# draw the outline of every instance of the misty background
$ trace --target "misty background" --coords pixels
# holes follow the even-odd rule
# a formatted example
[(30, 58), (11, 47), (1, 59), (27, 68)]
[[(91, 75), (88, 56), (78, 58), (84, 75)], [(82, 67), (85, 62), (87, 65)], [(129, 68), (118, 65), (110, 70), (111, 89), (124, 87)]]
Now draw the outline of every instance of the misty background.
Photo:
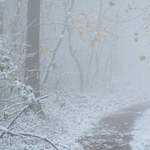
[[(142, 0), (133, 1), (135, 0), (117, 0), (113, 1), (107, 0), (85, 0), (87, 1), (77, 0), (72, 4), (70, 0), (59, 0), (55, 1), (51, 0), (42, 0), (40, 8), (40, 54), (40, 82), (41, 90), (47, 91), (56, 90), (83, 91), (100, 91), (109, 88), (126, 88), (129, 86), (133, 86), (138, 89), (149, 85), (150, 72), (149, 71), (149, 39), (150, 34), (149, 23), (149, 0), (140, 1)], [(10, 50), (16, 44), (17, 49), (12, 51), (13, 55), (23, 64), (19, 66), (21, 78), (23, 79), (25, 70), (21, 66), (24, 66), (26, 54), (26, 25), (27, 21), (26, 17), (27, 13), (27, 3), (25, 0), (19, 1), (10, 1), (8, 0), (4, 12), (4, 32), (6, 40), (14, 42), (8, 46)], [(44, 80), (47, 70), (49, 70), (48, 77)], [(14, 21), (16, 21), (15, 28), (13, 25)]]
[[(150, 69), (150, 56), (149, 52), (150, 46), (150, 0), (0, 0), (0, 149), (5, 150), (15, 150), (28, 149), (32, 150), (43, 149), (58, 149), (62, 150), (67, 149), (80, 149), (85, 147), (92, 146), (91, 141), (97, 139), (92, 148), (95, 148), (95, 143), (98, 142), (98, 148), (106, 145), (106, 149), (114, 143), (114, 139), (110, 135), (111, 132), (114, 137), (120, 136), (120, 140), (116, 139), (117, 146), (129, 146), (131, 139), (126, 143), (123, 139), (124, 135), (130, 136), (137, 135), (133, 137), (133, 146), (136, 150), (137, 143), (141, 143), (143, 148), (149, 145), (149, 135), (146, 128), (142, 123), (148, 120), (149, 112), (145, 113), (146, 117), (140, 121), (136, 120), (144, 111), (149, 109)], [(117, 119), (116, 125), (112, 126), (114, 119), (114, 113)], [(124, 122), (124, 126), (119, 126), (123, 132), (118, 131), (118, 125), (122, 125)], [(144, 128), (145, 133), (136, 133)], [(124, 132), (127, 125), (129, 133)], [(109, 123), (103, 118), (108, 118)], [(101, 132), (105, 129), (104, 136)], [(143, 141), (147, 143), (143, 147)], [(105, 143), (111, 138), (108, 144)], [(131, 133), (134, 129), (135, 126), (135, 132)], [(90, 134), (90, 138), (86, 137)], [(101, 138), (106, 136), (106, 139)]]
[[(149, 86), (149, 79), (150, 75), (149, 68), (149, 0), (139, 1), (125, 1), (121, 0), (109, 1), (97, 0), (93, 1), (89, 0), (85, 1), (75, 1), (72, 11), (70, 9), (71, 1), (65, 1), (49, 2), (43, 1), (42, 5), (43, 9), (41, 11), (41, 61), (41, 79), (46, 70), (49, 59), (52, 59), (55, 47), (60, 37), (63, 38), (54, 59), (53, 64), (50, 68), (49, 76), (46, 83), (48, 83), (48, 90), (63, 90), (80, 91), (82, 85), (84, 91), (100, 91), (109, 88), (126, 88), (133, 85), (135, 89), (142, 89), (142, 87)], [(69, 19), (65, 22), (65, 17), (69, 12)], [(69, 50), (69, 44), (72, 48), (72, 56)], [(65, 33), (61, 33), (65, 25), (66, 26)], [(71, 38), (71, 43), (68, 42), (69, 34)], [(142, 56), (144, 56), (145, 60), (140, 62)], [(70, 33), (66, 30), (69, 26)]]

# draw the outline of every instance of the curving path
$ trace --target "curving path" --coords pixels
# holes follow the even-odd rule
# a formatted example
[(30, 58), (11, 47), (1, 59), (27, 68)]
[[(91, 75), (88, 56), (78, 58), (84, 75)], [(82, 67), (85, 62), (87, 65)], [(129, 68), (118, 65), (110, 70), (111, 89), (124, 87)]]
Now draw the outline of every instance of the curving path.
[(120, 112), (102, 119), (96, 127), (90, 131), (89, 131), (80, 139), (78, 141), (82, 146), (84, 150), (131, 150), (129, 143), (132, 139), (132, 135), (130, 133), (132, 130), (133, 125), (134, 127), (134, 122), (138, 116), (139, 118), (140, 116), (145, 110), (150, 109), (150, 105), (147, 101), (147, 103), (141, 104), (136, 105), (129, 108), (124, 109)]

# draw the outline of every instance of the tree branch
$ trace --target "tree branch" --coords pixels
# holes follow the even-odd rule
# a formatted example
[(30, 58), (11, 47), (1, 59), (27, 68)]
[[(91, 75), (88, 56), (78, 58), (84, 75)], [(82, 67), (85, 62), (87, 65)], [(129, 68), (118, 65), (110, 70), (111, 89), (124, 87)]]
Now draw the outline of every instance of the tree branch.
[[(16, 116), (10, 123), (7, 127), (6, 129), (9, 129), (11, 126), (15, 121), (21, 114), (21, 113), (29, 107), (29, 105), (26, 105)], [(3, 132), (0, 136), (1, 139), (6, 132), (4, 130)]]
[[(42, 81), (42, 83), (46, 83), (46, 81), (47, 81), (50, 69), (51, 66), (55, 58), (57, 52), (62, 40), (62, 38), (60, 37), (53, 51), (54, 51), (52, 58), (49, 62), (48, 65), (47, 70)], [(66, 23), (68, 20), (70, 16), (70, 14), (72, 10), (75, 0), (72, 0), (72, 2), (70, 8), (70, 12), (68, 12), (68, 14), (65, 19), (63, 28), (61, 34), (61, 35), (65, 35), (64, 34), (67, 24)]]
[(50, 140), (45, 137), (41, 135), (37, 135), (35, 134), (22, 132), (16, 133), (13, 132), (8, 130), (7, 128), (0, 127), (0, 131), (4, 131), (2, 132), (5, 133), (12, 135), (10, 136), (21, 136), (34, 137), (41, 139), (46, 142), (50, 144), (57, 150), (59, 149), (50, 141)]

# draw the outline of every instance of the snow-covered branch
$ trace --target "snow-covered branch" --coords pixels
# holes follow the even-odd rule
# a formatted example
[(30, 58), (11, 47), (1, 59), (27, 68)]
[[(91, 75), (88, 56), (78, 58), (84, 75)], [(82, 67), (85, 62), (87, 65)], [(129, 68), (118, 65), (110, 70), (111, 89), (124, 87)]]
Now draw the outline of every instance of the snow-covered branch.
[(11, 61), (9, 57), (5, 55), (3, 57), (0, 53), (0, 71), (1, 75), (8, 85), (11, 89), (11, 91), (18, 94), (22, 99), (27, 100), (28, 103), (31, 104), (35, 102), (35, 97), (33, 93), (33, 89), (29, 86), (27, 86), (20, 82), (18, 78), (17, 80), (16, 71), (17, 73), (17, 68)]
[[(16, 120), (22, 113), (22, 112), (28, 108), (30, 106), (28, 105), (24, 107), (12, 120), (7, 127), (8, 130)], [(4, 131), (0, 136), (1, 139), (2, 137), (5, 133)]]
[(33, 137), (41, 139), (46, 142), (50, 144), (57, 150), (59, 149), (48, 139), (44, 136), (31, 133), (19, 132), (15, 132), (17, 133), (7, 130), (9, 129), (0, 126), (0, 131), (4, 131), (2, 132), (5, 133), (12, 135), (10, 136), (24, 136)]

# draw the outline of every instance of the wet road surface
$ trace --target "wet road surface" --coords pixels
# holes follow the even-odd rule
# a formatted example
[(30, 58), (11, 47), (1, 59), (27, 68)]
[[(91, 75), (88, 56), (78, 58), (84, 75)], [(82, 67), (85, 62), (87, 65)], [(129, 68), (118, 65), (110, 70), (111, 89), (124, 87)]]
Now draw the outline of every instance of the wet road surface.
[(123, 109), (122, 111), (115, 114), (102, 119), (96, 127), (90, 131), (89, 131), (80, 139), (78, 141), (82, 146), (84, 150), (131, 150), (129, 143), (132, 139), (132, 135), (130, 133), (132, 130), (132, 128), (137, 117), (141, 117), (140, 116), (145, 110), (150, 109), (150, 105), (149, 103), (145, 103), (143, 104), (139, 104), (135, 106), (133, 106), (129, 108)]

